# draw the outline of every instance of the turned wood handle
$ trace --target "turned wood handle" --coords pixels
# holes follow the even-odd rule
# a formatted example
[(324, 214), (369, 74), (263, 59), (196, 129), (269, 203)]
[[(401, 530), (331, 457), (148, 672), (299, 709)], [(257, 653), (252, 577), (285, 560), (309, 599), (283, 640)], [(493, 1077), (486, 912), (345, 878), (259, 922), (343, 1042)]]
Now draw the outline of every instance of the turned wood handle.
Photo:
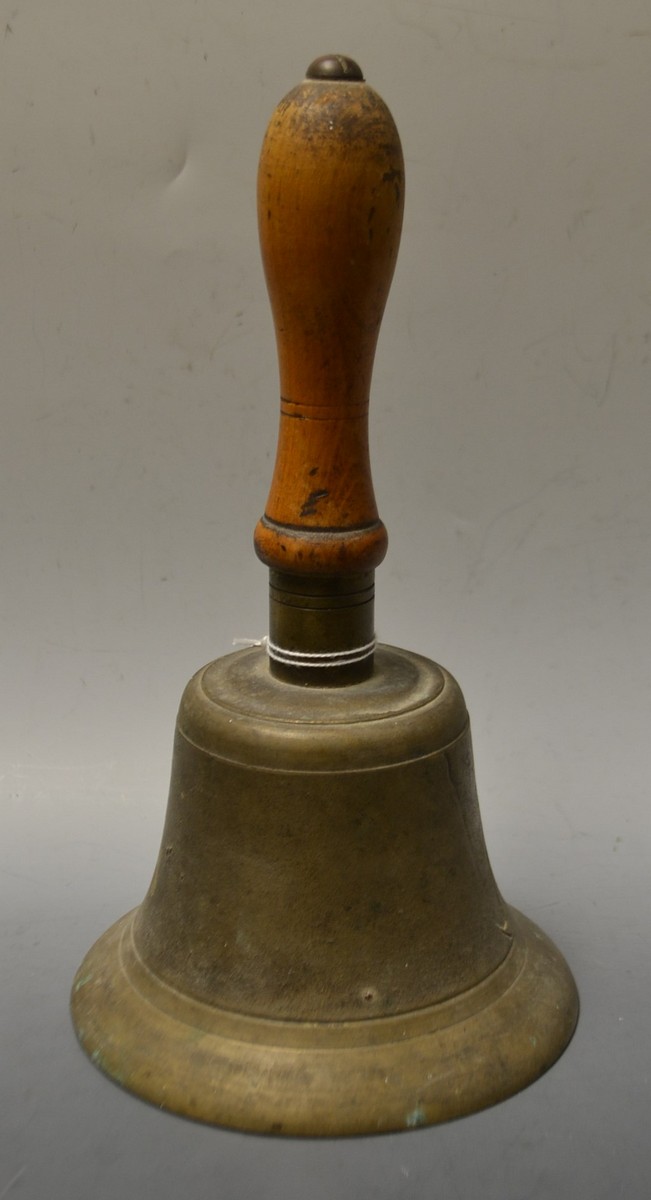
[(296, 574), (345, 576), (373, 569), (385, 556), (387, 537), (375, 504), (368, 451), (368, 403), (375, 348), (398, 250), (404, 195), (404, 167), (399, 137), (388, 107), (364, 81), (359, 67), (349, 59), (332, 56), (313, 62), (303, 83), (291, 91), (275, 110), (263, 143), (258, 175), (258, 212), (262, 256), (275, 325), (280, 373), (281, 413), (276, 465), (266, 510), (255, 531), (257, 555), (273, 569)]

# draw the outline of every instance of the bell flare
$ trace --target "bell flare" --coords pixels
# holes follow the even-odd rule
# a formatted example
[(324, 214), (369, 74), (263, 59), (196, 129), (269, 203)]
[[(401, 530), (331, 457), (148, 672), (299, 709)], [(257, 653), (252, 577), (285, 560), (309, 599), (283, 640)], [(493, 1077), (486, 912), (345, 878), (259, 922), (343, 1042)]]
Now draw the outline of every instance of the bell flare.
[(380, 1132), (430, 1124), (480, 1109), (521, 1089), (552, 1065), (571, 1038), (579, 1010), (575, 987), (563, 957), (537, 927), (503, 901), (492, 875), (478, 809), (467, 711), (458, 685), (443, 668), (412, 652), (379, 646), (372, 676), (342, 689), (292, 686), (274, 677), (263, 648), (245, 649), (210, 664), (189, 681), (178, 716), (167, 817), (153, 881), (141, 906), (106, 932), (85, 957), (73, 985), (72, 1014), (80, 1041), (96, 1065), (121, 1085), (159, 1107), (200, 1121), (259, 1132), (314, 1136)]

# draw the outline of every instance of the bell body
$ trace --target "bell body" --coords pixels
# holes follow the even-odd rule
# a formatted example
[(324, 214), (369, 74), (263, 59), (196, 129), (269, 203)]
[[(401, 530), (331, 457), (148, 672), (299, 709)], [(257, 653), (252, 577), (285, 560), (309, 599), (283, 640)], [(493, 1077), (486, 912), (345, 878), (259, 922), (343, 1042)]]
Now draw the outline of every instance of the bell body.
[(367, 1133), (426, 1124), (479, 1109), (524, 1087), (554, 1062), (572, 1034), (577, 1014), (576, 990), (564, 960), (542, 933), (503, 902), (488, 863), (477, 804), (467, 712), (458, 685), (441, 667), (411, 652), (379, 646), (373, 676), (343, 689), (295, 686), (275, 677), (261, 648), (246, 649), (211, 664), (190, 681), (182, 700), (177, 726), (168, 811), (158, 863), (145, 901), (98, 940), (79, 969), (73, 990), (73, 1016), (81, 1042), (98, 1066), (127, 1088), (158, 1106), (199, 1120), (251, 1130), (305, 1135)]

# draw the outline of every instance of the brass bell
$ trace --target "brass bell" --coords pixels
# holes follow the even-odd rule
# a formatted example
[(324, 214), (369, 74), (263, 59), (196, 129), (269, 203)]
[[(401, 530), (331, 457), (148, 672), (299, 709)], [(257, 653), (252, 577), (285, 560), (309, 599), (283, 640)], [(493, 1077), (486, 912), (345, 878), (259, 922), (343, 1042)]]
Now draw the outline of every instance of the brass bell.
[(425, 1125), (469, 1113), (516, 1093), (552, 1065), (572, 1036), (579, 1008), (575, 986), (563, 957), (538, 928), (503, 901), (490, 870), (477, 804), (467, 712), (459, 686), (442, 667), (410, 651), (374, 644), (374, 570), (385, 554), (386, 534), (375, 504), (368, 459), (368, 399), (376, 341), (398, 251), (404, 192), (403, 156), (392, 116), (351, 59), (333, 56), (317, 60), (271, 116), (260, 159), (258, 195), (261, 246), (276, 330), (280, 368), (281, 412), (277, 459), (268, 505), (256, 531), (256, 551), (271, 573), (269, 638), (208, 665), (190, 681), (182, 698), (176, 732), (169, 802), (158, 863), (144, 903), (106, 932), (85, 957), (73, 984), (72, 1011), (78, 1037), (93, 1062), (122, 1086), (163, 1109), (202, 1121), (254, 1131), (307, 1135), (363, 1134)]

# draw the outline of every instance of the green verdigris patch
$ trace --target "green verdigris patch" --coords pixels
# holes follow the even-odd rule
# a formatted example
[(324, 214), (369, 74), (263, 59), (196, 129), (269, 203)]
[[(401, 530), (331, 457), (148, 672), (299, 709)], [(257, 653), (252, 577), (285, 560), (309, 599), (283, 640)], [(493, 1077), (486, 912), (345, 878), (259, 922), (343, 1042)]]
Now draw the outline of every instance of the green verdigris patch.
[(419, 1103), (405, 1118), (405, 1123), (408, 1128), (415, 1128), (424, 1125), (427, 1119), (425, 1111)]

